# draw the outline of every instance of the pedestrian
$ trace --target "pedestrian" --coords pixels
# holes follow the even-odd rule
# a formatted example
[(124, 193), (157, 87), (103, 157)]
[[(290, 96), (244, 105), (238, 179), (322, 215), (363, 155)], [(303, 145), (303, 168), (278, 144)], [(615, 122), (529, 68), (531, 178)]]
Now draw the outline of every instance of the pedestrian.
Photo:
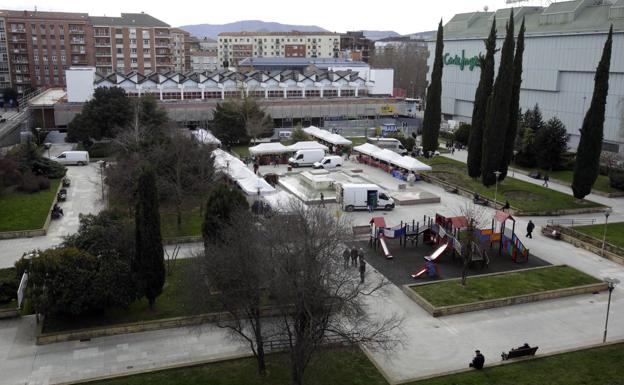
[(369, 202), (367, 206), (369, 213), (373, 213), (373, 208), (372, 203)]
[(325, 207), (324, 195), (322, 191), (320, 194), (320, 203), (321, 207), (325, 208), (323, 207)]
[(455, 149), (455, 147), (452, 147), (451, 150), (451, 155), (454, 155)]
[(529, 222), (527, 226), (527, 232), (526, 237), (532, 239), (532, 231), (534, 230), (535, 226), (535, 224), (531, 221), (533, 220), (529, 220)]
[(364, 260), (364, 252), (363, 248), (360, 247), (358, 250), (358, 258), (360, 265)]
[(364, 283), (364, 280), (366, 268), (366, 263), (362, 258), (359, 263), (359, 271), (360, 275), (361, 283)]
[(485, 358), (478, 349), (475, 352), (475, 356), (469, 366), (475, 369), (480, 370), (483, 368), (484, 364)]
[(253, 166), (254, 174), (258, 175), (256, 174), (258, 174), (259, 166), (257, 162), (256, 163), (255, 162)]
[(503, 213), (505, 210), (509, 210), (510, 208), (510, 204), (508, 200), (506, 200), (505, 204), (502, 209)]
[(544, 187), (548, 187), (549, 176), (548, 173), (545, 173), (543, 180), (544, 180), (543, 185)]
[(343, 257), (344, 265), (343, 263), (344, 268), (348, 268), (349, 266), (350, 255), (351, 253), (349, 248), (347, 247), (346, 246), (343, 252)]
[(357, 267), (358, 251), (354, 244), (350, 252), (351, 259), (351, 263), (352, 267)]

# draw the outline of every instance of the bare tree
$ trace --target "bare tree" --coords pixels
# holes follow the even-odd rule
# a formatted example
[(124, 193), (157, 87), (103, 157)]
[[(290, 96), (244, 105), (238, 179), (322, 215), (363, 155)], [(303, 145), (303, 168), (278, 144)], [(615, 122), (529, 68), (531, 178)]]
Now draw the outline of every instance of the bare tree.
[(427, 84), (426, 77), (428, 69), (427, 64), (427, 53), (425, 48), (407, 45), (401, 46), (388, 46), (384, 49), (380, 51), (375, 51), (371, 58), (371, 66), (374, 68), (390, 68), (394, 69), (394, 86), (400, 88), (407, 90), (408, 97), (420, 97), (424, 96)]
[(481, 246), (475, 236), (475, 230), (479, 229), (487, 224), (487, 212), (485, 208), (481, 206), (478, 206), (471, 202), (472, 203), (467, 203), (458, 210), (461, 216), (463, 216), (467, 219), (468, 227), (461, 239), (462, 247), (462, 269), (461, 282), (462, 286), (467, 286), (467, 277), (468, 267), (473, 258), (474, 254)]

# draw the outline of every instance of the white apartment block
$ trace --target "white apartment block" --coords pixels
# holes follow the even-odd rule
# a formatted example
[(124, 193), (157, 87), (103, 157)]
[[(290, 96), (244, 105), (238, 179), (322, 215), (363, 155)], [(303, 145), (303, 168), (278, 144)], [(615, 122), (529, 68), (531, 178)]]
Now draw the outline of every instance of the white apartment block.
[(328, 32), (304, 32), (293, 31), (289, 32), (226, 32), (218, 35), (218, 61), (220, 67), (236, 67), (240, 60), (250, 57), (294, 57), (327, 58), (337, 57), (340, 49), (340, 34)]

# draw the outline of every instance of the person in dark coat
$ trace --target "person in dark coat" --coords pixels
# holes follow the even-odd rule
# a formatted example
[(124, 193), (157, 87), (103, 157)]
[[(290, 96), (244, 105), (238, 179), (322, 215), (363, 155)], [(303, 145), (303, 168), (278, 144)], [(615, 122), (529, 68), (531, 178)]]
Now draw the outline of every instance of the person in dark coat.
[(502, 207), (502, 211), (509, 210), (510, 208), (510, 204), (508, 200), (504, 203), (506, 204)]
[(526, 237), (532, 239), (532, 231), (534, 230), (535, 226), (535, 224), (531, 221), (533, 220), (529, 220), (529, 222), (527, 226), (527, 232)]
[(365, 283), (364, 282), (366, 267), (366, 263), (362, 258), (359, 263), (359, 271), (360, 275), (361, 283)]
[(352, 267), (357, 267), (358, 251), (356, 247), (354, 245), (351, 250), (351, 263)]
[(548, 187), (549, 177), (548, 173), (545, 173), (544, 177), (543, 178), (543, 187)]
[(349, 266), (350, 255), (351, 253), (350, 249), (347, 247), (346, 246), (343, 252), (344, 268), (348, 268)]
[(475, 356), (472, 361), (469, 365), (469, 367), (476, 368), (474, 369), (480, 370), (483, 368), (485, 359), (484, 357), (479, 350), (475, 350)]

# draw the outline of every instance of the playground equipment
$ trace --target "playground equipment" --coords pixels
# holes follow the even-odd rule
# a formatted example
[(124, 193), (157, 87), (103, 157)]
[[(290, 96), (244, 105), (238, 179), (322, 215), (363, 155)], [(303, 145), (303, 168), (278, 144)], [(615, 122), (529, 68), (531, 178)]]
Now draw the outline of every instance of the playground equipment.
[(425, 256), (424, 258), (426, 261), (423, 267), (418, 271), (410, 275), (415, 279), (426, 273), (430, 277), (439, 277), (439, 271), (435, 262), (440, 256), (444, 254), (444, 253), (448, 248), (450, 244), (446, 243), (437, 248), (430, 256)]
[[(498, 254), (502, 255), (503, 251), (510, 255), (513, 261), (517, 263), (528, 261), (529, 251), (519, 239), (515, 232), (515, 219), (508, 213), (501, 211), (496, 211), (495, 215), (492, 220), (492, 224), (490, 229), (485, 229), (475, 230), (474, 235), (481, 245), (489, 243), (491, 249), (494, 242), (499, 242), (499, 247)], [(512, 227), (508, 228), (506, 225), (508, 221), (512, 221)]]
[(414, 220), (410, 223), (401, 221), (400, 225), (388, 228), (383, 217), (373, 217), (370, 221), (370, 233), (369, 246), (376, 249), (380, 247), (385, 257), (389, 260), (393, 258), (386, 244), (386, 239), (399, 239), (400, 245), (406, 247), (408, 240), (413, 245), (418, 245), (420, 235), (423, 234), (424, 243), (428, 243), (432, 237), (430, 227), (432, 220), (424, 215), (423, 224)]

